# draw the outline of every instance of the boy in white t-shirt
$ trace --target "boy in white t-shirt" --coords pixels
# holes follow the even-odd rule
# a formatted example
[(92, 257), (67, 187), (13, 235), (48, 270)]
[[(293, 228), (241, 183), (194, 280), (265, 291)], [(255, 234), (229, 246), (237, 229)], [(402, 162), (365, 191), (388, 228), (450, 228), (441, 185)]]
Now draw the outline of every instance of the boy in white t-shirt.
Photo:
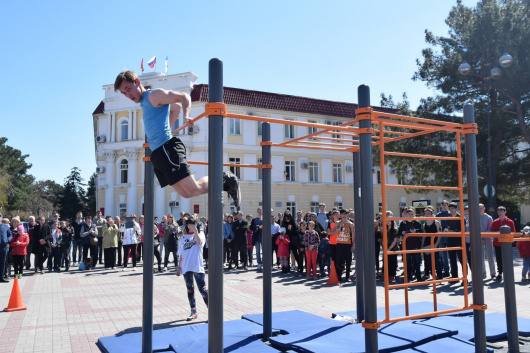
[(190, 217), (184, 221), (185, 226), (184, 235), (180, 240), (178, 245), (179, 263), (176, 274), (178, 276), (183, 273), (187, 289), (188, 297), (191, 309), (191, 313), (187, 320), (188, 321), (194, 320), (198, 317), (196, 305), (193, 281), (194, 276), (200, 292), (207, 307), (208, 307), (208, 291), (205, 282), (205, 273), (203, 263), (203, 248), (205, 241), (205, 236), (203, 232), (199, 232), (196, 227), (196, 220)]

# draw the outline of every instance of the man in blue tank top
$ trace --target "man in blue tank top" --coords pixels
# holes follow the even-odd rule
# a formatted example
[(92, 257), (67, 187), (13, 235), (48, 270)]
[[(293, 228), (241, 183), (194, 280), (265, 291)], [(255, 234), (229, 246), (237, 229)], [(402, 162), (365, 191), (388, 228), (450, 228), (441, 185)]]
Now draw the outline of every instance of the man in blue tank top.
[[(196, 181), (194, 177), (186, 158), (186, 149), (179, 137), (173, 136), (170, 128), (177, 120), (182, 109), (184, 124), (191, 127), (189, 115), (191, 107), (191, 100), (189, 95), (182, 92), (162, 89), (146, 90), (141, 83), (135, 72), (131, 71), (124, 71), (117, 76), (114, 86), (115, 91), (119, 91), (132, 101), (141, 105), (143, 112), (143, 120), (148, 143), (152, 151), (151, 158), (155, 173), (162, 188), (170, 184), (182, 197), (187, 198), (201, 195), (208, 192), (208, 175)], [(223, 188), (234, 201), (234, 205), (239, 209), (240, 201), (240, 193), (239, 182), (236, 176), (229, 171), (223, 173)]]

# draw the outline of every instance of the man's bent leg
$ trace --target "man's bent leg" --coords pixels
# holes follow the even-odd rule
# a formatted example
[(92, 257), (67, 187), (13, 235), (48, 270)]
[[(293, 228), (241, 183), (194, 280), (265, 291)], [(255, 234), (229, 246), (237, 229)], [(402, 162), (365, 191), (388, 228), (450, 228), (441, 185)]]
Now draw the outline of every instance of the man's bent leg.
[(190, 175), (172, 185), (173, 189), (178, 192), (181, 196), (185, 198), (189, 198), (203, 194), (208, 193), (208, 177), (206, 176), (196, 181), (193, 175)]

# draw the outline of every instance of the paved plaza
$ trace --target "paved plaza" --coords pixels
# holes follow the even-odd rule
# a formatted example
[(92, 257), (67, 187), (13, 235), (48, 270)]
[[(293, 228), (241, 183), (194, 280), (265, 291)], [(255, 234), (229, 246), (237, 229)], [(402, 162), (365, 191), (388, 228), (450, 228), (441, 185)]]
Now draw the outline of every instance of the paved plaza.
[[(28, 309), (24, 311), (0, 314), (0, 351), (4, 353), (15, 352), (51, 352), (55, 353), (84, 352), (101, 352), (96, 344), (99, 337), (142, 331), (142, 262), (136, 271), (104, 270), (101, 266), (91, 271), (74, 271), (39, 275), (27, 271), (19, 283), (24, 304)], [(273, 312), (297, 309), (330, 318), (332, 312), (355, 310), (356, 300), (355, 283), (348, 283), (341, 286), (325, 286), (326, 279), (308, 281), (294, 273), (283, 274), (277, 268), (273, 272), (272, 295)], [(237, 270), (224, 271), (224, 320), (240, 319), (243, 314), (262, 313), (262, 274), (253, 268), (246, 272)], [(183, 277), (175, 277), (174, 272), (155, 273), (154, 284), (154, 328), (158, 329), (188, 324), (185, 320), (190, 311)], [(530, 282), (521, 282), (521, 270), (522, 262), (514, 248), (518, 316), (530, 318), (529, 291)], [(503, 282), (486, 279), (485, 284), (485, 301), (488, 306), (488, 312), (505, 312)], [(438, 302), (458, 306), (464, 306), (463, 287), (456, 283), (451, 285), (445, 284), (438, 287)], [(409, 302), (432, 301), (432, 286), (423, 285), (409, 290)], [(1, 305), (7, 306), (13, 285), (13, 278), (9, 283), (0, 285)], [(197, 290), (198, 323), (207, 320), (207, 310)], [(404, 303), (404, 290), (390, 291), (390, 305)], [(377, 298), (378, 306), (384, 306), (384, 289), (382, 281), (378, 281)]]

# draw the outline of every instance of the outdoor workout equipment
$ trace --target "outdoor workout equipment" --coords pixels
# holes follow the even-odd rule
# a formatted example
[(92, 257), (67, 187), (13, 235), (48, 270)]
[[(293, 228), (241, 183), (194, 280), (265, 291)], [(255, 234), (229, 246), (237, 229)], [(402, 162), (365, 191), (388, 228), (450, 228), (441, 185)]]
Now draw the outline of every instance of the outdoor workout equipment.
[[(209, 141), (208, 162), (189, 161), (190, 164), (207, 164), (209, 179), (208, 210), (210, 231), (213, 236), (209, 242), (210, 261), (208, 281), (209, 292), (208, 327), (208, 352), (223, 352), (223, 308), (222, 223), (222, 166), (233, 166), (263, 169), (262, 189), (263, 199), (263, 219), (270, 220), (271, 200), (271, 147), (300, 148), (352, 153), (354, 169), (354, 198), (356, 231), (355, 244), (360, 251), (356, 252), (357, 318), (364, 330), (364, 344), (366, 352), (378, 352), (378, 330), (385, 324), (473, 310), (474, 339), (476, 351), (486, 352), (485, 308), (482, 275), (482, 247), (473, 245), (481, 243), (481, 236), (498, 237), (498, 233), (480, 233), (478, 204), (479, 200), (476, 143), (477, 126), (474, 122), (473, 105), (464, 106), (464, 124), (392, 114), (383, 109), (377, 111), (370, 107), (369, 86), (361, 85), (358, 89), (359, 106), (354, 119), (337, 126), (228, 113), (223, 97), (223, 77), (222, 62), (218, 59), (211, 59), (209, 65), (209, 100), (204, 113), (193, 119), (193, 123), (206, 116), (209, 120)], [(390, 251), (383, 247), (384, 262), (388, 263), (388, 254), (407, 254), (453, 250), (462, 252), (463, 263), (466, 264), (465, 237), (469, 235), (471, 246), (471, 264), (473, 284), (473, 301), (469, 303), (468, 295), (467, 268), (463, 265), (463, 276), (455, 279), (436, 279), (433, 260), (433, 280), (417, 283), (409, 283), (406, 274), (407, 262), (404, 256), (405, 283), (389, 285), (388, 276), (384, 278), (385, 294), (385, 312), (383, 320), (377, 320), (375, 265), (375, 257), (362, 254), (374, 254), (373, 229), (374, 218), (372, 168), (372, 146), (379, 146), (383, 213), (383, 224), (386, 224), (386, 189), (451, 190), (459, 193), (460, 210), (464, 209), (463, 177), (461, 143), (462, 135), (465, 139), (470, 232), (466, 234), (463, 215), (459, 217), (447, 217), (443, 220), (460, 220), (462, 231), (442, 233), (444, 237), (458, 237), (461, 245), (452, 248)], [(386, 183), (385, 172), (385, 156), (446, 160), (457, 163), (458, 186), (409, 185), (391, 185)], [(222, 126), (224, 117), (263, 122), (262, 143), (262, 165), (223, 164)], [(500, 240), (502, 244), (507, 327), (510, 352), (519, 352), (511, 241), (528, 241), (530, 238), (514, 238), (509, 231), (501, 230)], [(455, 134), (456, 156), (439, 156), (385, 151), (385, 145), (398, 141), (440, 132)], [(142, 352), (153, 352), (153, 251), (145, 251)], [(268, 341), (272, 334), (271, 256), (263, 256), (263, 339)], [(456, 308), (438, 308), (436, 286), (441, 282), (464, 281), (463, 306)], [(409, 310), (408, 288), (426, 284), (433, 285), (432, 312), (411, 314)], [(271, 143), (270, 138), (270, 123), (316, 128), (317, 132), (280, 143)], [(146, 142), (145, 173), (145, 219), (153, 219), (153, 168), (150, 162), (150, 151)], [(402, 288), (404, 292), (405, 316), (389, 317), (389, 290)], [(271, 254), (271, 222), (263, 222), (263, 254)], [(148, 226), (145, 230), (145, 249), (153, 248), (153, 228)], [(387, 228), (383, 226), (383, 244), (387, 243)], [(393, 217), (397, 221), (405, 218)], [(427, 220), (425, 216), (416, 220)], [(406, 236), (418, 236), (411, 233)]]

